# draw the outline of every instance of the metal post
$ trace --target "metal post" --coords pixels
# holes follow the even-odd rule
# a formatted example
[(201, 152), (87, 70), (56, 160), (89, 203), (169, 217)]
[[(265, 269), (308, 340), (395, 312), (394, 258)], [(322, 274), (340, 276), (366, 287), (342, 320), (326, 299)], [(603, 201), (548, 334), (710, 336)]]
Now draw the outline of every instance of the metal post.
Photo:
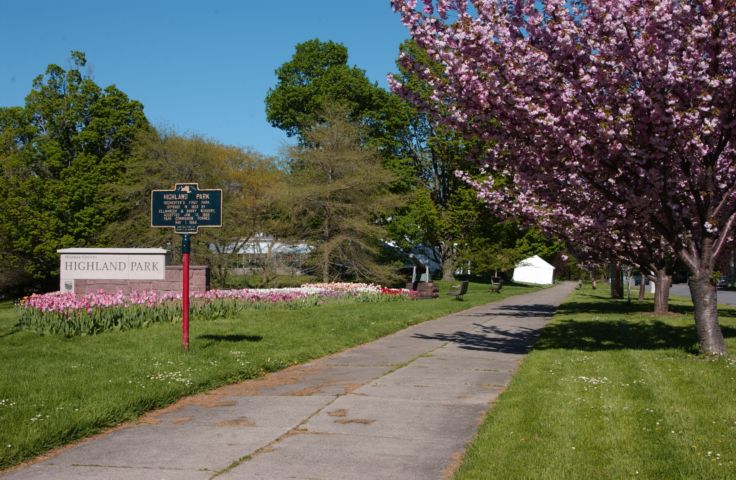
[(182, 236), (182, 255), (183, 267), (182, 290), (182, 343), (184, 351), (189, 351), (189, 270), (190, 244), (190, 237), (187, 233)]
[(171, 240), (167, 240), (166, 243), (165, 264), (168, 265), (166, 266), (171, 265), (173, 256), (173, 248)]

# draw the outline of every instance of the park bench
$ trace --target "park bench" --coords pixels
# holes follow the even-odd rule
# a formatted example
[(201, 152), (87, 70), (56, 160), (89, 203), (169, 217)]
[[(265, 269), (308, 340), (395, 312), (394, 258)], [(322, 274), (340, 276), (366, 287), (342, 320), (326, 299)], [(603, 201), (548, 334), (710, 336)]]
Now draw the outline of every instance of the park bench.
[(463, 294), (467, 293), (468, 285), (469, 281), (462, 281), (459, 285), (455, 285), (451, 287), (451, 291), (449, 291), (447, 295), (454, 296), (456, 300), (463, 300)]

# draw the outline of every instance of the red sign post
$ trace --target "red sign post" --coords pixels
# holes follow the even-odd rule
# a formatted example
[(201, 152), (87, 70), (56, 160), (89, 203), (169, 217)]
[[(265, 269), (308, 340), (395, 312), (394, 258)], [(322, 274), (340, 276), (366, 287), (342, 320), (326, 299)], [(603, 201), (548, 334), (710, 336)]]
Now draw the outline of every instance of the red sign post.
[(189, 234), (184, 234), (182, 237), (182, 257), (183, 267), (182, 290), (182, 346), (185, 351), (189, 351), (189, 275), (190, 239)]
[(191, 244), (190, 234), (197, 234), (200, 227), (222, 227), (222, 190), (200, 190), (197, 183), (176, 184), (174, 190), (152, 190), (151, 195), (151, 227), (174, 228), (175, 232), (182, 235), (182, 262), (183, 266), (182, 291), (182, 344), (185, 351), (189, 351), (189, 271)]

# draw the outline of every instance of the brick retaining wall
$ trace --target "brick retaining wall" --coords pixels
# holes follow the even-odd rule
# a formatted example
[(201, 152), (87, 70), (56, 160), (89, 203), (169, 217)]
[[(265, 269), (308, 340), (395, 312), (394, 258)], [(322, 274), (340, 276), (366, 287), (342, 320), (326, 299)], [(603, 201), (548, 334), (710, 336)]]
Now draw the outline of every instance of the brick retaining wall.
[[(165, 279), (161, 280), (104, 280), (78, 279), (74, 281), (74, 290), (76, 294), (96, 293), (101, 289), (108, 293), (114, 293), (121, 291), (126, 294), (132, 291), (155, 291), (159, 293), (170, 292), (182, 292), (182, 266), (166, 266)], [(190, 293), (208, 291), (210, 286), (210, 277), (209, 266), (190, 266), (189, 277), (189, 283)]]

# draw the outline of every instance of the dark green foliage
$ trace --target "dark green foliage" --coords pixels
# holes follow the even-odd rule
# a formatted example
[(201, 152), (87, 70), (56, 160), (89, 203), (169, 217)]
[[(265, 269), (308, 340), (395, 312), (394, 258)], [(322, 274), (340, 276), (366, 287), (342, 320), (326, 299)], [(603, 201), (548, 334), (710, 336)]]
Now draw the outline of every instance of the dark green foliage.
[(296, 136), (304, 143), (307, 130), (323, 120), (327, 109), (339, 105), (349, 112), (350, 119), (363, 125), (367, 130), (369, 138), (389, 138), (396, 127), (393, 123), (402, 120), (396, 118), (396, 108), (404, 104), (398, 98), (369, 81), (363, 70), (348, 65), (348, 52), (344, 45), (330, 41), (324, 42), (314, 39), (296, 45), (293, 57), (276, 70), (278, 84), (269, 91), (265, 100), (267, 119), (274, 127), (282, 129), (290, 136)]
[[(547, 256), (560, 246), (543, 238), (540, 234), (521, 229), (514, 221), (503, 221), (494, 215), (477, 199), (474, 191), (454, 175), (458, 169), (474, 175), (486, 152), (483, 142), (466, 138), (461, 133), (449, 129), (434, 118), (433, 114), (442, 112), (448, 108), (442, 101), (432, 98), (432, 90), (426, 81), (408, 69), (399, 60), (396, 78), (426, 110), (407, 107), (409, 121), (402, 133), (397, 150), (410, 164), (416, 179), (414, 194), (407, 207), (399, 212), (390, 226), (392, 238), (405, 249), (417, 244), (434, 247), (443, 268), (443, 277), (450, 281), (456, 268), (468, 269), (475, 275), (488, 275), (511, 270), (520, 259), (532, 254)], [(426, 52), (413, 41), (409, 40), (401, 44), (400, 51), (402, 58), (410, 58), (434, 72), (436, 78), (443, 78), (442, 67), (433, 61)]]
[[(470, 236), (470, 232), (479, 233), (474, 224), (480, 215), (494, 221), (475, 198), (474, 193), (453, 174), (457, 170), (472, 170), (474, 162), (482, 152), (479, 143), (466, 141), (458, 134), (439, 124), (430, 113), (419, 110), (412, 106), (407, 106), (409, 120), (401, 138), (399, 150), (411, 166), (415, 177), (414, 194), (410, 203), (396, 217), (390, 228), (393, 240), (405, 249), (420, 244), (433, 248), (442, 266), (443, 278), (451, 280), (456, 267), (462, 262), (474, 261), (467, 254), (467, 247), (471, 244), (490, 244), (490, 239)], [(431, 90), (426, 82), (398, 62), (399, 71), (394, 77), (423, 104), (436, 109), (444, 108), (443, 103), (431, 99)], [(401, 56), (415, 59), (432, 71), (440, 68), (414, 41), (405, 41), (400, 48)]]
[(472, 275), (488, 277), (498, 277), (502, 272), (509, 275), (518, 263), (525, 258), (536, 255), (552, 260), (557, 252), (564, 248), (560, 242), (548, 239), (537, 230), (523, 228), (514, 220), (501, 220), (491, 214), (476, 196), (474, 191), (468, 187), (456, 191), (447, 214), (453, 222), (454, 230), (458, 243), (458, 257), (461, 262), (470, 263)]
[(56, 65), (49, 65), (44, 75), (37, 76), (23, 107), (0, 108), (0, 211), (0, 258), (3, 265), (12, 269), (22, 269), (38, 281), (49, 282), (58, 271), (57, 249), (66, 247), (103, 246), (105, 241), (101, 234), (103, 227), (119, 218), (119, 207), (112, 203), (108, 193), (110, 185), (120, 180), (138, 133), (149, 128), (141, 104), (130, 99), (113, 85), (102, 89), (80, 71), (86, 63), (84, 53), (72, 52), (73, 67), (67, 71)]
[(386, 213), (402, 205), (403, 199), (388, 189), (395, 177), (384, 165), (375, 148), (361, 144), (361, 128), (349, 120), (349, 114), (344, 107), (330, 108), (325, 114), (326, 120), (304, 133), (305, 144), (290, 149), (291, 164), (285, 210), (292, 211), (293, 238), (309, 241), (314, 247), (313, 256), (314, 274), (326, 282), (339, 279), (377, 282), (384, 284), (392, 283), (391, 272), (378, 263), (385, 232), (379, 219)]

